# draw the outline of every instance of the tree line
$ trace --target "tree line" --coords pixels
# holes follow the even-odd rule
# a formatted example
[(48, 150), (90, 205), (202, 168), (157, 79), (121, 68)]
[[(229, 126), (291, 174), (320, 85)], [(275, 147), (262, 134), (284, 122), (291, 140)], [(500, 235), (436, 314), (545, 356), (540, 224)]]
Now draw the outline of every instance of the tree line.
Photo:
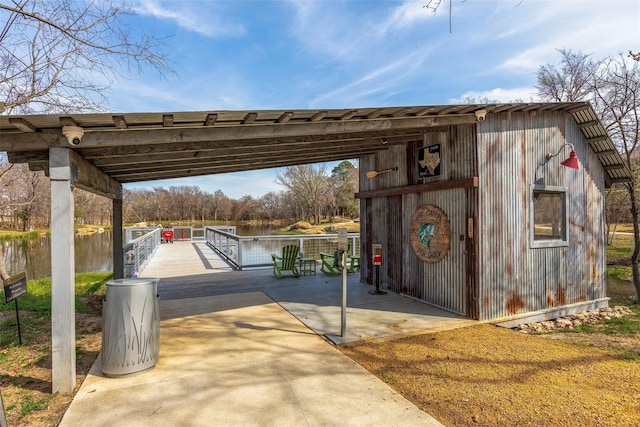
[[(236, 222), (258, 220), (262, 221), (285, 220), (292, 221), (303, 220), (315, 223), (340, 217), (353, 218), (359, 216), (359, 202), (353, 197), (358, 187), (358, 169), (351, 161), (343, 161), (329, 172), (326, 165), (303, 165), (288, 167), (278, 174), (275, 181), (286, 189), (279, 192), (270, 192), (258, 198), (246, 195), (238, 199), (229, 198), (219, 189), (212, 195), (195, 186), (156, 187), (149, 189), (125, 189), (123, 196), (123, 220), (125, 224), (148, 222), (168, 224), (187, 221), (197, 223), (216, 221)], [(24, 231), (49, 228), (50, 220), (50, 180), (41, 172), (31, 172), (25, 164), (10, 165), (4, 160), (0, 166), (0, 182), (2, 186), (0, 210), (0, 227)], [(78, 189), (74, 190), (76, 224), (111, 225), (112, 205), (109, 199)]]
[(212, 194), (205, 192), (195, 186), (172, 186), (167, 189), (162, 188), (126, 190), (123, 199), (123, 220), (127, 223), (152, 222), (159, 223), (169, 223), (181, 221), (199, 222), (216, 221), (236, 222), (258, 220), (262, 221), (285, 220), (292, 221), (303, 220), (318, 224), (323, 220), (331, 220), (337, 217), (345, 218), (353, 218), (359, 215), (359, 204), (353, 196), (357, 190), (358, 169), (349, 161), (343, 161), (328, 173), (326, 164), (289, 166), (276, 176), (276, 181), (286, 189), (279, 192), (270, 192), (258, 198), (246, 195), (238, 199), (229, 198), (219, 189)]

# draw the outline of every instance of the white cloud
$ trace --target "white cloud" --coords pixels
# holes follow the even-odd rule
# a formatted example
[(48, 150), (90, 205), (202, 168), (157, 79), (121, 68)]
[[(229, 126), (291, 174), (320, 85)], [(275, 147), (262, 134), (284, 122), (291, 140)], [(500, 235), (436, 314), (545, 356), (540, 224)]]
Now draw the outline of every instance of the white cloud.
[(575, 2), (565, 1), (526, 2), (521, 5), (531, 10), (527, 15), (531, 17), (525, 21), (516, 21), (510, 30), (509, 37), (505, 37), (506, 42), (508, 38), (531, 37), (529, 47), (504, 60), (500, 68), (508, 70), (536, 70), (543, 64), (555, 61), (558, 57), (557, 49), (564, 48), (589, 54), (593, 54), (597, 57), (609, 56), (635, 48), (640, 40), (640, 1), (618, 1), (614, 2), (588, 1)]
[(424, 62), (424, 58), (428, 55), (429, 50), (428, 48), (422, 51), (416, 51), (378, 68), (366, 70), (363, 75), (348, 83), (315, 97), (310, 101), (310, 105), (317, 106), (331, 102), (337, 106), (352, 105), (367, 98), (383, 97), (398, 87), (400, 83), (406, 80), (408, 75), (413, 73), (420, 68)]
[(369, 32), (363, 30), (363, 20), (357, 20), (341, 7), (340, 2), (329, 2), (325, 3), (313, 1), (304, 1), (290, 0), (288, 4), (293, 8), (294, 16), (291, 26), (291, 34), (310, 56), (314, 56), (319, 62), (330, 62), (336, 60), (347, 62), (356, 61), (360, 58), (368, 43)]
[(430, 18), (437, 18), (442, 16), (441, 12), (434, 15), (431, 10), (425, 7), (427, 0), (406, 0), (399, 6), (393, 10), (393, 13), (379, 27), (379, 32), (384, 33), (391, 30), (405, 28)]
[(243, 25), (229, 21), (228, 16), (221, 18), (212, 13), (215, 8), (207, 7), (207, 3), (199, 2), (195, 2), (196, 8), (190, 7), (192, 2), (169, 2), (166, 8), (162, 1), (154, 0), (138, 0), (137, 5), (133, 8), (136, 13), (146, 16), (152, 16), (158, 19), (175, 22), (180, 27), (190, 31), (198, 33), (207, 37), (235, 37), (245, 35), (246, 31)]
[[(169, 81), (140, 78), (133, 80), (122, 79), (114, 82), (109, 92), (110, 107), (122, 112), (145, 111), (198, 111), (232, 109), (258, 109), (262, 107), (254, 92), (253, 82), (244, 80), (242, 72), (234, 72), (233, 67), (222, 68), (218, 69), (212, 67), (210, 73), (191, 75), (187, 78), (175, 78)], [(211, 75), (215, 75), (217, 79), (211, 79)]]
[(448, 101), (453, 104), (460, 104), (468, 102), (468, 100), (475, 100), (475, 102), (483, 102), (484, 99), (494, 100), (500, 103), (520, 102), (535, 102), (535, 98), (537, 97), (537, 89), (530, 87), (521, 87), (517, 88), (495, 88), (483, 91), (469, 91), (464, 93), (458, 98), (452, 98)]

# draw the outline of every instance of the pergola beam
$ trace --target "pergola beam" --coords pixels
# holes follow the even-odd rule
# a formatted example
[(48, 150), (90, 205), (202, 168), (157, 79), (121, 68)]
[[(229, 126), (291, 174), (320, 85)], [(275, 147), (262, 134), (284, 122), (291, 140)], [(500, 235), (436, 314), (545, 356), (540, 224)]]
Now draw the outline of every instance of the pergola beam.
[[(383, 118), (367, 120), (346, 120), (307, 122), (291, 122), (280, 124), (256, 124), (241, 126), (204, 126), (189, 128), (170, 127), (166, 128), (140, 129), (133, 132), (95, 131), (86, 130), (81, 142), (76, 148), (81, 151), (87, 149), (117, 147), (122, 150), (130, 146), (156, 145), (161, 146), (177, 146), (193, 143), (209, 143), (223, 141), (247, 142), (253, 140), (272, 140), (294, 138), (306, 139), (356, 136), (365, 137), (398, 135), (408, 131), (424, 130), (432, 127), (476, 123), (475, 114), (451, 114), (453, 115), (392, 118)], [(46, 150), (50, 147), (67, 147), (67, 141), (59, 130), (33, 133), (7, 134), (0, 141), (0, 151), (12, 152)]]
[(76, 152), (71, 150), (70, 156), (74, 171), (73, 180), (74, 185), (80, 189), (112, 199), (122, 199), (122, 186), (118, 182), (86, 160)]
[[(422, 132), (415, 130), (401, 132), (401, 131), (392, 132), (361, 134), (343, 134), (306, 136), (272, 139), (267, 138), (243, 140), (222, 140), (199, 142), (193, 142), (181, 144), (149, 144), (136, 146), (93, 148), (81, 149), (82, 156), (91, 161), (96, 161), (96, 165), (101, 166), (103, 161), (119, 163), (116, 157), (145, 156), (157, 154), (162, 154), (167, 158), (180, 153), (195, 152), (216, 151), (222, 155), (227, 151), (238, 150), (253, 151), (259, 151), (276, 149), (285, 152), (290, 149), (305, 146), (324, 147), (324, 149), (355, 144), (368, 143), (373, 145), (375, 138), (385, 137), (391, 143), (395, 141), (402, 142), (414, 139), (422, 139)], [(25, 152), (25, 159), (31, 154)]]
[(119, 132), (87, 132), (84, 136), (79, 148), (120, 147), (132, 145), (136, 146), (148, 144), (181, 144), (199, 142), (224, 141), (244, 141), (258, 139), (272, 139), (337, 135), (381, 133), (415, 129), (420, 129), (438, 126), (476, 123), (477, 119), (473, 113), (466, 115), (436, 116), (405, 118), (344, 121), (292, 123), (276, 125), (264, 125), (213, 127), (186, 128), (180, 129), (173, 128), (141, 130), (129, 133)]
[[(220, 156), (213, 154), (201, 157), (191, 157), (187, 159), (167, 159), (149, 163), (127, 164), (122, 164), (103, 167), (104, 171), (110, 175), (116, 175), (127, 172), (135, 173), (172, 171), (176, 169), (187, 169), (191, 170), (201, 168), (211, 168), (227, 166), (231, 164), (240, 165), (248, 163), (259, 166), (268, 162), (276, 162), (282, 159), (282, 153), (261, 154), (260, 159), (256, 159), (255, 153), (247, 152), (240, 154), (234, 154), (230, 156)], [(325, 154), (322, 158), (337, 159), (351, 158), (360, 156), (365, 151), (360, 147), (354, 147), (352, 148), (341, 148)], [(294, 150), (287, 153), (287, 158), (297, 160), (307, 161), (312, 153), (316, 154), (317, 149), (311, 149), (305, 150)], [(383, 149), (373, 149), (369, 152), (381, 151)]]
[(236, 163), (227, 163), (223, 166), (205, 167), (196, 168), (185, 165), (155, 172), (127, 172), (120, 175), (116, 173), (111, 175), (123, 183), (146, 181), (175, 178), (218, 174), (281, 167), (312, 163), (342, 160), (352, 158), (356, 158), (357, 156), (371, 154), (365, 151), (361, 151), (344, 154), (342, 157), (337, 158), (333, 155), (320, 156), (310, 159), (309, 156), (278, 158), (263, 161), (259, 163), (242, 162)]
[[(99, 167), (107, 173), (123, 170), (140, 170), (141, 168), (171, 166), (184, 163), (192, 166), (222, 164), (232, 162), (256, 162), (256, 154), (246, 150), (242, 151), (237, 150), (223, 152), (209, 151), (177, 153), (172, 156), (167, 156), (162, 154), (142, 156), (131, 156), (131, 158), (123, 158), (120, 162), (107, 160), (99, 162)], [(352, 155), (359, 158), (360, 153), (366, 150), (370, 153), (381, 150), (387, 149), (387, 147), (376, 147), (361, 144), (353, 146), (331, 149), (330, 157), (340, 157), (346, 155)], [(318, 148), (310, 147), (303, 149), (294, 149), (287, 151), (288, 155), (309, 157), (317, 155)], [(282, 151), (275, 149), (267, 151), (261, 153), (261, 158), (282, 158)]]

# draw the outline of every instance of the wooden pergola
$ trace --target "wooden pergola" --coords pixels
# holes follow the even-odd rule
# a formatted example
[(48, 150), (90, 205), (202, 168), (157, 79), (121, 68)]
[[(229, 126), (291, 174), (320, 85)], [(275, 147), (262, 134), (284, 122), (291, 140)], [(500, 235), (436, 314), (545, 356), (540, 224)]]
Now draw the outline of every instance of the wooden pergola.
[[(422, 139), (425, 133), (444, 129), (448, 126), (480, 122), (486, 114), (522, 111), (565, 110), (574, 115), (594, 112), (587, 103), (519, 103), (515, 104), (489, 104), (394, 107), (321, 110), (216, 111), (190, 112), (63, 114), (0, 116), (0, 151), (6, 151), (10, 163), (28, 163), (31, 170), (46, 172), (51, 179), (52, 281), (52, 391), (71, 392), (75, 386), (74, 233), (74, 206), (73, 189), (77, 187), (109, 198), (113, 200), (114, 278), (123, 278), (123, 256), (122, 227), (122, 184), (172, 178), (208, 175), (356, 158), (386, 150), (391, 146)], [(627, 179), (628, 172), (598, 118), (583, 120), (583, 132), (608, 173), (609, 183)]]

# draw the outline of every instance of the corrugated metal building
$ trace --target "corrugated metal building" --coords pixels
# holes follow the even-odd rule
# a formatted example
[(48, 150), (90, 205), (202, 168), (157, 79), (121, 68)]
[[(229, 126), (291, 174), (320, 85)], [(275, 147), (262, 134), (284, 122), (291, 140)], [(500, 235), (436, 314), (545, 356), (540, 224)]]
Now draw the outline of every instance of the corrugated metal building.
[[(381, 268), (382, 283), (391, 289), (479, 320), (528, 315), (553, 317), (563, 313), (607, 304), (605, 285), (604, 187), (632, 177), (588, 102), (388, 107), (351, 109), (68, 114), (0, 116), (0, 151), (5, 151), (10, 163), (28, 163), (31, 170), (43, 170), (51, 176), (52, 242), (52, 343), (59, 351), (52, 353), (53, 391), (70, 392), (75, 385), (75, 340), (73, 288), (74, 264), (73, 235), (74, 187), (112, 199), (114, 229), (122, 228), (123, 201), (122, 184), (359, 158), (360, 170), (362, 280), (372, 282), (373, 269), (370, 260), (373, 244), (381, 244), (386, 261)], [(113, 232), (114, 278), (122, 278), (124, 273), (122, 234)], [(560, 165), (568, 143), (574, 144), (580, 168), (569, 170)]]
[[(501, 111), (489, 108), (486, 116), (476, 110), (478, 122), (425, 129), (422, 137), (360, 158), (360, 192), (362, 219), (362, 254), (371, 253), (371, 244), (382, 244), (384, 262), (376, 269), (370, 259), (362, 258), (361, 280), (372, 284), (377, 270), (383, 287), (476, 319), (550, 318), (607, 305), (604, 190), (613, 183), (627, 181), (630, 174), (591, 107), (582, 104), (511, 105)], [(579, 169), (562, 166), (573, 148), (577, 156)]]

